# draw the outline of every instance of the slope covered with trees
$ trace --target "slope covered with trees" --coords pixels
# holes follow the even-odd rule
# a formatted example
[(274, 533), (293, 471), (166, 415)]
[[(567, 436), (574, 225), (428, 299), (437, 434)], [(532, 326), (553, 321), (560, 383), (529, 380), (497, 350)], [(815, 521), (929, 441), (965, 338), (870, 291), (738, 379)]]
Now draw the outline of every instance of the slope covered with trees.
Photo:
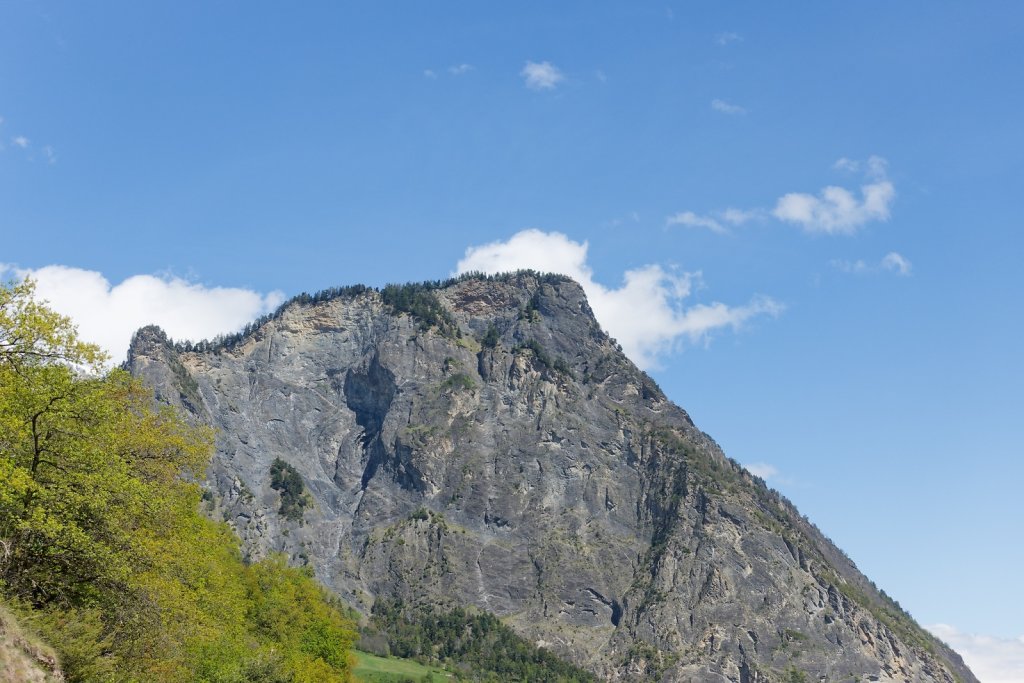
[(69, 321), (35, 300), (31, 281), (0, 286), (0, 598), (25, 626), (51, 644), (69, 681), (345, 681), (351, 679), (349, 650), (355, 632), (344, 610), (304, 571), (288, 567), (280, 555), (249, 565), (242, 560), (237, 539), (226, 525), (212, 522), (199, 513), (200, 489), (193, 481), (203, 473), (211, 453), (212, 431), (189, 425), (171, 408), (156, 408), (150, 391), (122, 370), (105, 370), (100, 349), (80, 341)]

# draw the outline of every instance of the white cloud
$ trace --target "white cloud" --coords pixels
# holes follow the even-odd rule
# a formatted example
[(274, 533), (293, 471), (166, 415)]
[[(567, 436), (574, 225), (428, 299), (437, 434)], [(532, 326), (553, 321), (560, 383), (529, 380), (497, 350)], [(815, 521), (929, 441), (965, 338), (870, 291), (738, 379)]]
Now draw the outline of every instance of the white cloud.
[(464, 75), (472, 71), (474, 67), (472, 65), (465, 63), (454, 65), (449, 67), (448, 70), (449, 73), (454, 76), (459, 76)]
[(746, 210), (734, 208), (727, 208), (719, 213), (722, 220), (733, 225), (738, 226), (763, 217), (764, 211), (757, 209)]
[(560, 83), (566, 79), (558, 68), (546, 61), (539, 63), (527, 61), (520, 74), (524, 78), (526, 86), (531, 89), (538, 90), (552, 90)]
[(728, 208), (724, 210), (714, 212), (710, 215), (700, 215), (690, 211), (685, 211), (674, 214), (666, 219), (666, 226), (681, 225), (687, 227), (704, 228), (719, 234), (728, 234), (729, 230), (724, 224), (739, 226), (762, 217), (764, 212), (756, 209), (748, 210), (733, 208)]
[[(859, 198), (845, 188), (834, 186), (825, 187), (817, 196), (805, 193), (789, 193), (779, 198), (773, 209), (756, 208), (752, 209), (727, 208), (702, 216), (689, 211), (681, 212), (667, 219), (668, 223), (707, 228), (719, 232), (726, 231), (725, 224), (736, 226), (770, 217), (801, 226), (807, 233), (852, 234), (871, 221), (887, 221), (890, 216), (890, 208), (896, 195), (894, 186), (887, 176), (888, 162), (883, 157), (873, 156), (863, 163), (843, 157), (836, 161), (832, 168), (847, 171), (863, 171), (865, 179)], [(889, 270), (895, 270), (904, 275), (909, 274), (909, 261), (894, 253), (891, 259), (888, 255), (880, 267)], [(846, 271), (845, 262), (832, 262), (836, 266)], [(715, 99), (712, 106), (719, 102), (724, 107), (733, 106)]]
[(866, 172), (868, 177), (875, 180), (883, 180), (887, 178), (888, 161), (882, 157), (873, 155), (869, 157), (866, 163)]
[(750, 473), (767, 481), (777, 476), (779, 473), (776, 467), (766, 463), (751, 463), (743, 465)]
[(872, 179), (876, 179), (885, 178), (887, 174), (888, 164), (887, 160), (878, 156), (870, 156), (866, 162), (850, 159), (846, 157), (842, 157), (833, 163), (833, 169), (841, 171), (852, 172), (858, 172), (863, 167), (867, 176)]
[(20, 135), (12, 138), (12, 142), (14, 145), (24, 149), (28, 148), (30, 144), (30, 140), (24, 136)]
[(854, 261), (840, 260), (834, 260), (829, 263), (835, 269), (845, 273), (854, 274), (863, 274), (883, 271), (894, 272), (901, 276), (909, 276), (912, 271), (912, 264), (907, 258), (896, 252), (889, 252), (876, 265), (872, 265), (860, 258)]
[[(887, 176), (888, 162), (883, 157), (873, 156), (863, 163), (843, 157), (834, 163), (833, 168), (846, 171), (857, 171), (863, 169), (865, 178), (859, 198), (845, 188), (834, 186), (825, 187), (817, 196), (805, 193), (789, 193), (779, 198), (772, 210), (758, 208), (746, 210), (730, 208), (713, 212), (708, 216), (699, 216), (691, 212), (682, 212), (668, 219), (669, 224), (679, 224), (721, 231), (724, 223), (736, 226), (770, 216), (781, 221), (797, 224), (809, 233), (852, 234), (871, 221), (887, 221), (890, 216), (890, 208), (896, 195), (894, 186)], [(713, 100), (712, 107), (727, 113), (743, 113), (742, 109), (718, 100)], [(899, 261), (891, 259), (881, 267), (907, 275), (910, 268), (904, 268)]]
[(436, 79), (437, 75), (435, 71), (431, 69), (426, 69), (422, 72), (424, 77), (430, 79)]
[(621, 287), (611, 289), (595, 281), (587, 259), (588, 244), (576, 242), (561, 233), (527, 229), (506, 240), (469, 248), (457, 265), (457, 273), (473, 271), (493, 273), (527, 269), (565, 274), (581, 284), (598, 320), (611, 336), (620, 342), (626, 354), (641, 367), (649, 368), (655, 365), (659, 357), (678, 348), (683, 341), (694, 343), (705, 342), (711, 332), (724, 328), (739, 329), (747, 320), (760, 315), (778, 315), (784, 307), (768, 297), (755, 297), (746, 305), (733, 307), (717, 302), (684, 307), (683, 302), (701, 281), (701, 273), (675, 273), (653, 264), (625, 271)]
[(977, 678), (985, 683), (1024, 683), (1024, 635), (1014, 639), (999, 638), (983, 635), (964, 633), (952, 626), (944, 624), (927, 625), (928, 630), (959, 653)]
[(857, 172), (860, 167), (860, 162), (843, 157), (842, 157), (833, 164), (833, 168), (837, 170), (853, 172)]
[[(843, 187), (829, 186), (820, 191), (818, 196), (805, 193), (789, 193), (778, 199), (772, 215), (782, 221), (797, 224), (808, 233), (841, 234), (853, 234), (870, 221), (887, 221), (890, 215), (890, 207), (895, 197), (895, 188), (886, 175), (887, 163), (883, 158), (872, 156), (866, 164), (866, 175), (871, 182), (862, 185), (860, 199)], [(836, 162), (837, 168), (850, 169), (858, 167), (855, 162), (844, 158)]]
[(49, 164), (55, 164), (57, 160), (56, 153), (52, 146), (47, 145), (42, 148), (44, 156), (45, 154), (46, 159)]
[(729, 232), (718, 220), (710, 217), (698, 215), (691, 211), (685, 211), (676, 214), (667, 218), (665, 223), (669, 226), (679, 225), (689, 227), (707, 229), (719, 234), (724, 234)]
[(742, 36), (734, 32), (720, 32), (715, 37), (715, 42), (721, 46), (725, 46), (737, 42), (742, 42)]
[(739, 115), (746, 114), (747, 110), (741, 106), (729, 103), (720, 99), (713, 99), (711, 102), (711, 108), (719, 112), (731, 115)]
[(899, 275), (906, 276), (910, 275), (912, 269), (912, 265), (910, 261), (900, 254), (896, 252), (890, 252), (883, 257), (880, 265), (885, 270), (897, 272)]
[(0, 264), (0, 275), (14, 275), (19, 278), (30, 277), (36, 281), (38, 297), (49, 301), (53, 309), (72, 318), (84, 340), (98, 344), (109, 352), (114, 363), (124, 360), (132, 334), (139, 328), (148, 324), (158, 324), (174, 339), (198, 340), (236, 331), (252, 320), (275, 309), (285, 299), (279, 291), (266, 294), (240, 288), (208, 287), (171, 276), (135, 275), (114, 286), (99, 272), (58, 265), (29, 270), (19, 269)]

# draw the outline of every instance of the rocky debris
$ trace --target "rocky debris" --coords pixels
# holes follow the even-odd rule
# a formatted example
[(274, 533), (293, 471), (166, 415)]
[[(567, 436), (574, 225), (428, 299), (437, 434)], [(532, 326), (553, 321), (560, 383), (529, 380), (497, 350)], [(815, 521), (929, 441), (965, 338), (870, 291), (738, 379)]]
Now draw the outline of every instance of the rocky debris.
[(0, 683), (63, 683), (65, 679), (56, 656), (52, 650), (27, 633), (15, 617), (4, 607), (0, 606)]
[[(439, 605), (470, 605), (495, 613), (522, 635), (609, 680), (714, 681), (976, 681), (959, 656), (925, 632), (784, 499), (735, 463), (620, 352), (596, 322), (580, 286), (567, 278), (520, 273), (496, 278), (470, 277), (390, 294), (390, 305), (375, 290), (358, 287), (294, 301), (244, 335), (194, 350), (176, 348), (157, 330), (145, 327), (134, 339), (127, 367), (153, 385), (159, 397), (217, 428), (217, 450), (206, 481), (214, 510), (236, 529), (252, 557), (279, 550), (312, 567), (320, 580), (357, 609), (367, 613), (378, 596)], [(269, 471), (276, 458), (296, 468), (311, 499), (299, 519), (282, 518)]]

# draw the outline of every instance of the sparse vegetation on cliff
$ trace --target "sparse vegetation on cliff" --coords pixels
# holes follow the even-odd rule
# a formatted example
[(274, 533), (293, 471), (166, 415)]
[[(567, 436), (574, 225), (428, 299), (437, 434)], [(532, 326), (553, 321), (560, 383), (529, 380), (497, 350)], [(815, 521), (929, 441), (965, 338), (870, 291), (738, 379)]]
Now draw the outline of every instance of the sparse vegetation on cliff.
[(279, 492), (280, 500), (279, 514), (289, 520), (301, 522), (305, 508), (310, 504), (311, 499), (305, 492), (305, 487), (301, 476), (294, 467), (279, 458), (275, 458), (271, 467), (271, 488)]
[(381, 296), (384, 303), (391, 307), (395, 313), (407, 313), (419, 321), (421, 330), (425, 331), (431, 328), (436, 328), (438, 332), (447, 337), (456, 338), (461, 336), (457, 322), (444, 307), (428, 285), (412, 284), (398, 285), (392, 284), (385, 286), (381, 292)]

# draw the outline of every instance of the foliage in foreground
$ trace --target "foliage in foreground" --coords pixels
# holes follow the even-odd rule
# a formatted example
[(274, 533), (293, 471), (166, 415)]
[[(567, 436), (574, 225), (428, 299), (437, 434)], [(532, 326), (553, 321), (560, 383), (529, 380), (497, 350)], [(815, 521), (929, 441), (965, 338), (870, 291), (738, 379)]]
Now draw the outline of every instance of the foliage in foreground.
[(350, 680), (351, 623), (307, 571), (290, 568), (280, 556), (246, 566), (231, 530), (199, 514), (200, 487), (190, 481), (207, 466), (212, 440), (209, 430), (189, 426), (169, 408), (155, 409), (151, 393), (122, 370), (105, 371), (100, 350), (78, 340), (71, 322), (35, 301), (32, 282), (0, 286), (0, 594), (57, 652), (69, 681), (329, 682)]
[(370, 638), (384, 634), (391, 654), (425, 663), (435, 662), (446, 666), (463, 679), (482, 681), (529, 681), (588, 682), (597, 680), (590, 674), (560, 659), (550, 652), (521, 638), (495, 616), (485, 612), (472, 612), (459, 608), (443, 611), (430, 608), (409, 606), (398, 600), (379, 600), (374, 605), (370, 631)]

